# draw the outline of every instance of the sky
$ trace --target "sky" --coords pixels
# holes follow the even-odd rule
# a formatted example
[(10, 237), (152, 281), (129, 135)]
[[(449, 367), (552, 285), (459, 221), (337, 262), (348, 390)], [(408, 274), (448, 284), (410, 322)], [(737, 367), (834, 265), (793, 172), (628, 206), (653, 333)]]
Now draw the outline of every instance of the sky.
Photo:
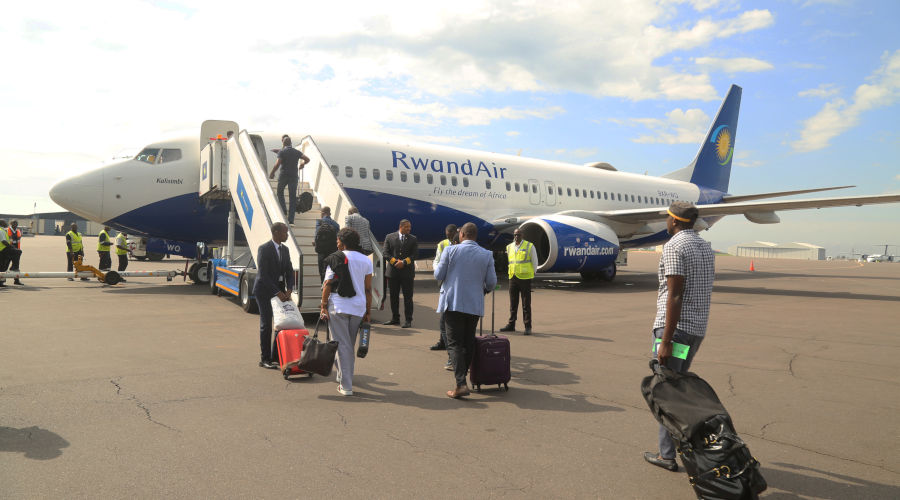
[[(900, 1), (820, 1), (641, 0), (576, 2), (458, 0), (453, 2), (218, 2), (113, 0), (80, 2), (12, 2), (0, 20), (0, 118), (0, 213), (27, 213), (59, 210), (47, 194), (55, 181), (139, 150), (142, 145), (174, 133), (195, 132), (204, 119), (229, 119), (252, 131), (297, 131), (397, 138), (574, 163), (606, 161), (622, 171), (660, 175), (690, 164), (730, 84), (742, 86), (743, 94), (729, 191), (739, 194), (846, 185), (858, 186), (825, 196), (900, 193), (900, 36), (897, 31)], [(900, 245), (900, 204), (779, 213), (782, 224), (756, 225), (739, 216), (728, 216), (703, 235), (718, 249), (748, 241), (807, 242), (825, 246), (830, 254), (879, 251), (878, 244)]]

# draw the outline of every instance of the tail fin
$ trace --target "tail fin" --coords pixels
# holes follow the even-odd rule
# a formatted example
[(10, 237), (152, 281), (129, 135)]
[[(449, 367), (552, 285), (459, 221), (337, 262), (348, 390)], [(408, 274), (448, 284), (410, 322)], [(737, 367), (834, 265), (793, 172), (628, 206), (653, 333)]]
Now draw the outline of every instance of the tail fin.
[(663, 177), (691, 182), (700, 186), (726, 192), (728, 188), (737, 128), (742, 88), (736, 85), (732, 85), (721, 106), (698, 153), (691, 164), (684, 168), (664, 175)]

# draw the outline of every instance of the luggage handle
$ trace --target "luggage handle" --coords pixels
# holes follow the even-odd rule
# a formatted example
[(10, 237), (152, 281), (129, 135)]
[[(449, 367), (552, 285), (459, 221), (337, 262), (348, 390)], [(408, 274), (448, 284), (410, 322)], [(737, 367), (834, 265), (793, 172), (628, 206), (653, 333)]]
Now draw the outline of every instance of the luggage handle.
[(330, 334), (330, 330), (328, 326), (328, 320), (323, 320), (320, 316), (317, 320), (316, 326), (313, 335), (314, 339), (318, 340), (318, 332), (320, 324), (324, 322), (326, 335), (326, 340), (331, 340)]

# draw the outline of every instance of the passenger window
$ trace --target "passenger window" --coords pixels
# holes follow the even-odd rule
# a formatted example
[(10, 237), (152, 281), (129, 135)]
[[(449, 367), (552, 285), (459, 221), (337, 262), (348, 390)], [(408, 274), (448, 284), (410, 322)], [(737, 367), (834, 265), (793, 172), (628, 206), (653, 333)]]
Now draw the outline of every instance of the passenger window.
[(339, 176), (339, 170), (337, 166), (338, 165), (331, 165), (330, 168), (334, 176), (337, 177)]
[(562, 188), (560, 187), (558, 187), (558, 196), (562, 196), (563, 192), (562, 193)]
[(407, 172), (403, 171), (401, 171), (400, 174), (400, 178), (401, 182), (407, 182)]
[(378, 169), (373, 169), (372, 176), (374, 180), (379, 180), (380, 178), (380, 170)]
[(603, 199), (606, 200), (608, 199), (607, 194), (607, 192), (603, 192)]
[(456, 186), (458, 185), (458, 181), (456, 176), (452, 176), (451, 179), (451, 184), (452, 186)]
[(636, 200), (635, 199), (635, 195), (631, 195), (631, 200), (633, 204)]
[(420, 183), (420, 173), (416, 172), (413, 175), (413, 179), (414, 183)]
[(364, 167), (360, 167), (359, 171), (359, 175), (360, 179), (365, 179), (367, 176), (366, 168)]
[(159, 148), (145, 148), (133, 159), (151, 164), (155, 163), (159, 152)]
[(447, 184), (447, 180), (445, 175), (441, 175), (440, 177), (440, 181), (441, 185), (445, 186)]
[(514, 182), (514, 188), (515, 192), (520, 192), (520, 185), (517, 181), (515, 184)]
[(160, 156), (161, 158), (160, 163), (164, 163), (169, 162), (180, 160), (182, 157), (182, 153), (180, 149), (163, 149)]
[(506, 189), (507, 191), (511, 191), (511, 184), (508, 180), (506, 183)]
[(463, 177), (463, 181), (462, 179), (463, 185), (464, 187), (468, 187), (469, 186), (469, 182), (468, 177)]
[(594, 199), (595, 193), (594, 195), (594, 191), (590, 191), (590, 195), (591, 199)]
[(587, 198), (587, 191), (584, 189), (582, 189), (582, 197)]
[(532, 189), (532, 193), (536, 194), (537, 192), (537, 186), (534, 184), (531, 185)]
[(385, 175), (387, 181), (392, 181), (393, 179), (393, 171), (391, 170), (386, 170)]
[(574, 192), (576, 198), (580, 197), (579, 196), (579, 190), (576, 188)]
[(553, 191), (552, 186), (548, 186), (548, 194), (551, 195), (553, 194)]
[(566, 191), (567, 191), (567, 195), (571, 197), (572, 196), (572, 192), (571, 188), (567, 188)]
[(621, 193), (616, 193), (618, 201), (622, 201), (622, 198)]
[(345, 176), (348, 178), (352, 178), (353, 176), (353, 171), (352, 167), (348, 166), (346, 166), (345, 169)]
[(433, 184), (433, 175), (429, 173), (427, 174), (426, 175), (426, 181), (428, 185)]
[(489, 179), (485, 179), (485, 188), (487, 189), (491, 189), (491, 181)]

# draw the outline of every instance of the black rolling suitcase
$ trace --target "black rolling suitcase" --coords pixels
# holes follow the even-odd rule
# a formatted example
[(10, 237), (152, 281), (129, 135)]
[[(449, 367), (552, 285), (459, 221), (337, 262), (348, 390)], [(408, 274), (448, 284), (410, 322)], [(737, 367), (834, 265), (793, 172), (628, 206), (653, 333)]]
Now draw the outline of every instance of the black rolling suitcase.
[(508, 384), (511, 379), (511, 356), (509, 339), (504, 336), (499, 336), (494, 333), (494, 295), (492, 289), (492, 315), (491, 334), (483, 336), (483, 316), (481, 322), (480, 335), (475, 337), (475, 352), (472, 363), (469, 369), (469, 376), (471, 385), (476, 392), (480, 392), (483, 385), (497, 385), (498, 389), (502, 386), (508, 391)]
[(709, 384), (692, 372), (678, 373), (661, 366), (655, 358), (650, 363), (653, 374), (643, 379), (641, 386), (642, 393), (654, 416), (672, 435), (694, 491), (701, 500), (746, 500), (758, 498), (758, 494), (766, 489), (767, 485), (759, 470), (760, 465), (750, 453), (746, 445), (738, 436), (728, 413)]
[(296, 207), (296, 213), (304, 213), (308, 211), (312, 208), (313, 200), (313, 195), (309, 192), (301, 192), (298, 197)]

